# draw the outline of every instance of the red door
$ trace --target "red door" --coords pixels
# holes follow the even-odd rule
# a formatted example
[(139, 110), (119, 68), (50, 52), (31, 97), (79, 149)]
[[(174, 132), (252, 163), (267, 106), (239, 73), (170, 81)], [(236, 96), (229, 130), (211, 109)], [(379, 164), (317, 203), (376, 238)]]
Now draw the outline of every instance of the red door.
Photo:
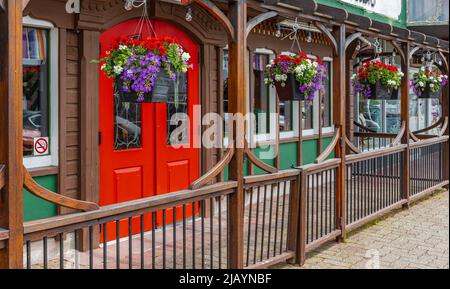
[[(194, 142), (194, 105), (198, 104), (198, 46), (186, 34), (174, 27), (165, 23), (157, 21), (152, 21), (156, 34), (160, 36), (168, 35), (176, 38), (186, 51), (190, 53), (194, 68), (188, 72), (187, 77), (178, 80), (179, 94), (177, 101), (173, 101), (167, 104), (159, 103), (148, 103), (138, 104), (121, 102), (114, 92), (113, 81), (100, 71), (100, 131), (101, 135), (100, 156), (100, 206), (108, 205), (152, 196), (185, 189), (199, 176), (199, 150), (193, 146)], [(102, 55), (111, 47), (117, 37), (128, 35), (132, 37), (139, 20), (135, 19), (122, 23), (101, 34), (101, 51)], [(183, 112), (187, 113), (190, 120), (189, 125), (184, 134), (178, 138), (178, 147), (174, 147), (169, 143), (171, 135), (178, 125), (170, 125), (170, 118), (176, 124)], [(115, 228), (112, 223), (107, 229), (108, 239), (114, 239), (116, 235)], [(128, 222), (121, 224), (120, 232), (123, 237), (128, 234)], [(133, 220), (133, 233), (139, 232), (139, 219)], [(151, 229), (151, 220), (149, 215), (145, 221), (145, 230)], [(141, 37), (151, 36), (148, 31), (143, 31)], [(168, 215), (167, 222), (171, 221)]]

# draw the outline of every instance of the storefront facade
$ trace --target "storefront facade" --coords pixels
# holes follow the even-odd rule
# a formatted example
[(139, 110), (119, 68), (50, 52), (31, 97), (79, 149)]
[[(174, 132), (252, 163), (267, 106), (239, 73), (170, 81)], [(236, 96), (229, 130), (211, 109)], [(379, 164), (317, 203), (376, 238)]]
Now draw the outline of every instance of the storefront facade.
[[(352, 92), (350, 78), (361, 58), (361, 45), (378, 43), (392, 63), (414, 74), (414, 65), (408, 62), (415, 52), (434, 50), (444, 70), (448, 57), (448, 42), (406, 30), (406, 0), (389, 1), (392, 6), (387, 11), (380, 1), (239, 1), (231, 3), (224, 1), (148, 1), (148, 10), (153, 32), (158, 35), (175, 36), (190, 54), (194, 67), (181, 82), (181, 104), (126, 104), (115, 98), (112, 83), (92, 61), (102, 57), (118, 36), (133, 37), (143, 8), (125, 9), (126, 0), (99, 0), (81, 1), (79, 6), (67, 6), (67, 1), (47, 0), (25, 1), (22, 20), (23, 120), (23, 164), (37, 184), (68, 199), (60, 203), (48, 196), (47, 201), (25, 191), (23, 198), (23, 220), (31, 221), (72, 213), (77, 207), (70, 200), (82, 200), (81, 207), (95, 204), (106, 206), (159, 196), (187, 189), (198, 189), (206, 185), (237, 182), (236, 191), (244, 190), (244, 177), (255, 176), (266, 177), (266, 173), (296, 175), (291, 169), (319, 165), (327, 160), (334, 161), (332, 169), (337, 171), (330, 179), (336, 181), (336, 207), (343, 205), (347, 182), (345, 160), (351, 154), (364, 154), (365, 150), (397, 148), (409, 156), (409, 140), (418, 138), (414, 133), (441, 123), (438, 138), (448, 133), (444, 120), (448, 113), (448, 90), (443, 91), (442, 101), (415, 98), (406, 84), (402, 84), (401, 100), (366, 100)], [(327, 71), (322, 90), (313, 100), (280, 102), (275, 89), (264, 85), (264, 69), (274, 57), (301, 49), (309, 57), (322, 59)], [(195, 147), (196, 137), (212, 126), (206, 116), (213, 112), (228, 120), (227, 113), (250, 113), (266, 121), (247, 126), (247, 133), (252, 132), (245, 149)], [(191, 137), (182, 141), (191, 144), (189, 148), (175, 149), (169, 145), (169, 136), (174, 128), (170, 123), (172, 116), (181, 112), (187, 113), (192, 120), (187, 129)], [(119, 223), (118, 228), (100, 231), (104, 241), (126, 231), (126, 223)], [(246, 32), (239, 25), (232, 29), (230, 20), (223, 20), (227, 12), (249, 23)], [(338, 231), (332, 229), (330, 235), (345, 234), (345, 222), (341, 223), (342, 216), (334, 221)], [(224, 143), (230, 143), (227, 133), (245, 135), (243, 131), (225, 125)], [(140, 229), (150, 230), (163, 222), (159, 216), (153, 225), (153, 217), (146, 217), (147, 225)], [(292, 30), (298, 26), (298, 48), (293, 48)], [(232, 259), (230, 267), (242, 267), (242, 260)], [(242, 204), (242, 199), (233, 196), (230, 204)], [(367, 133), (372, 133), (382, 140), (368, 140)], [(448, 175), (448, 161), (441, 170)], [(423, 139), (433, 138), (433, 133), (423, 136)], [(271, 119), (271, 113), (277, 113), (277, 118)], [(129, 221), (137, 228), (139, 223)], [(151, 33), (143, 31), (141, 37)], [(419, 48), (410, 51), (412, 45)]]

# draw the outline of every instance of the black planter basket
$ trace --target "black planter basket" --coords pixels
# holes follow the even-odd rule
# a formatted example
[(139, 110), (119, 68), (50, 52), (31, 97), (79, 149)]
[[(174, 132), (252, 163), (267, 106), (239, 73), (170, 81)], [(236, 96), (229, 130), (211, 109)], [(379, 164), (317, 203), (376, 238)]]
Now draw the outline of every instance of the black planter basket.
[(397, 89), (389, 89), (385, 86), (378, 82), (374, 85), (370, 85), (371, 92), (371, 96), (368, 97), (368, 99), (385, 100), (399, 100), (399, 90)]
[(301, 100), (299, 101), (305, 100), (305, 95), (301, 92), (299, 90), (299, 86), (300, 86), (299, 82), (295, 79), (294, 74), (291, 73), (287, 75), (287, 79), (285, 83), (286, 84), (283, 88), (281, 85), (281, 82), (275, 82), (275, 85), (278, 97), (280, 101), (292, 101), (292, 100), (296, 101)]
[(432, 92), (432, 91), (428, 84), (422, 92), (422, 94), (417, 98), (424, 99), (437, 99), (439, 98), (441, 93), (441, 89), (439, 88), (436, 92)]
[(122, 101), (122, 102), (139, 103), (167, 103), (169, 100), (169, 92), (174, 90), (176, 82), (170, 78), (167, 72), (163, 68), (158, 74), (157, 74), (153, 89), (151, 92), (144, 94), (144, 101), (138, 101), (138, 95), (134, 92), (124, 92), (122, 86), (122, 81), (117, 77), (115, 85)]

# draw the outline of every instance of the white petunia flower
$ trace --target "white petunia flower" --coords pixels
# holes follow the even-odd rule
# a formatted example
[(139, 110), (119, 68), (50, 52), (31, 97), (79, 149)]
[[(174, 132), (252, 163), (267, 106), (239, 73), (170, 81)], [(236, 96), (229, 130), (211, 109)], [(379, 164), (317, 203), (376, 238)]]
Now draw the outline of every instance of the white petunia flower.
[(185, 61), (189, 61), (191, 57), (189, 53), (185, 52), (183, 52), (182, 57), (183, 60)]
[(115, 74), (119, 75), (120, 74), (122, 73), (123, 69), (123, 67), (119, 66), (114, 66), (114, 70)]

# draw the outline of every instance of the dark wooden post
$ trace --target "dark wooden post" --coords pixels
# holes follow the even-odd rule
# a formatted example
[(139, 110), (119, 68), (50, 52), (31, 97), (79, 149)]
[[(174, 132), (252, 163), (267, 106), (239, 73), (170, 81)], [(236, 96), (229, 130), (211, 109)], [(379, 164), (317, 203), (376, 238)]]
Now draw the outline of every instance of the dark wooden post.
[(19, 269), (23, 268), (23, 176), (22, 171), (23, 151), (22, 138), (23, 134), (22, 109), (22, 88), (22, 1), (12, 0), (3, 1), (5, 5), (3, 10), (0, 6), (0, 106), (0, 164), (4, 164), (6, 168), (5, 186), (0, 193), (0, 227), (9, 230), (9, 238), (5, 248), (0, 250), (0, 268), (10, 268)]
[[(244, 183), (244, 133), (245, 129), (244, 118), (236, 117), (233, 123), (233, 144), (235, 148), (235, 153), (230, 163), (229, 170), (229, 178), (238, 182), (236, 193), (231, 194), (229, 206), (230, 213), (229, 236), (229, 242), (228, 247), (230, 251), (230, 267), (234, 269), (243, 268), (244, 238), (243, 211), (244, 195), (244, 191), (243, 187)], [(230, 57), (229, 64), (229, 82), (228, 86), (229, 104), (229, 113), (245, 115), (246, 83), (246, 62), (247, 56), (246, 35), (247, 9), (245, 0), (239, 0), (230, 3), (230, 14), (235, 33), (234, 37), (229, 44), (229, 53)]]
[(299, 202), (295, 205), (299, 206), (297, 230), (297, 237), (296, 258), (296, 262), (299, 266), (303, 266), (305, 262), (306, 258), (306, 253), (307, 231), (307, 193), (308, 189), (307, 184), (307, 177), (306, 173), (302, 170), (298, 178), (296, 183), (292, 182), (298, 187), (298, 196)]
[[(450, 176), (449, 175), (450, 167), (449, 169), (450, 155), (450, 151), (449, 140), (443, 144), (444, 151), (443, 168), (443, 180), (449, 180)], [(448, 85), (443, 88), (442, 97), (442, 116), (449, 117), (449, 107), (450, 103), (449, 94), (449, 87)], [(449, 54), (444, 55), (441, 51), (440, 55), (444, 63), (445, 72), (448, 76), (449, 72)], [(443, 135), (449, 135), (450, 126), (449, 125)], [(444, 188), (449, 189), (449, 184)]]
[(401, 69), (404, 73), (401, 86), (401, 121), (405, 123), (406, 127), (405, 132), (402, 138), (402, 144), (408, 145), (403, 154), (401, 165), (402, 167), (402, 178), (401, 182), (402, 194), (403, 198), (409, 202), (404, 206), (409, 208), (410, 190), (410, 158), (409, 135), (410, 128), (409, 103), (409, 75), (410, 61), (409, 54), (410, 46), (408, 42), (401, 45), (402, 52), (400, 52), (401, 58), (402, 58)]
[(336, 129), (340, 129), (340, 141), (336, 148), (336, 158), (341, 159), (341, 163), (337, 170), (336, 181), (336, 223), (339, 229), (342, 231), (341, 238), (345, 240), (345, 226), (346, 222), (345, 207), (345, 200), (346, 196), (345, 191), (345, 171), (346, 166), (345, 159), (346, 153), (343, 138), (346, 134), (345, 126), (346, 92), (346, 69), (345, 45), (346, 37), (346, 28), (345, 23), (335, 28), (334, 35), (337, 45), (337, 50), (333, 62), (333, 115), (335, 127)]

